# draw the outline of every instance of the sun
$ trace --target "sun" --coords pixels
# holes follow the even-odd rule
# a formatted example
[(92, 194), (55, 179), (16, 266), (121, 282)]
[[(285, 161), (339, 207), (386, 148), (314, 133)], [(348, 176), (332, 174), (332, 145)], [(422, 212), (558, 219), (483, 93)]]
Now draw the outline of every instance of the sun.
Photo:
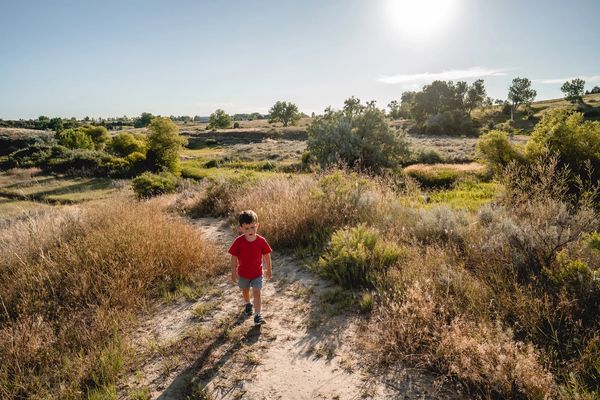
[(386, 0), (386, 4), (385, 11), (390, 23), (394, 29), (400, 31), (406, 38), (419, 39), (428, 38), (433, 36), (443, 30), (453, 21), (459, 6), (459, 0)]

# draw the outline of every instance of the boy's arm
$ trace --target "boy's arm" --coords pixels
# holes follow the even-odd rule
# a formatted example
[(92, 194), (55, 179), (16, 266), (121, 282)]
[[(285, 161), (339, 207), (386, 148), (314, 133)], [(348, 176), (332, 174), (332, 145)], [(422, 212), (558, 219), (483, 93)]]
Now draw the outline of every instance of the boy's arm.
[(271, 257), (270, 253), (268, 253), (263, 255), (263, 260), (265, 268), (265, 276), (267, 279), (271, 279), (272, 274), (272, 270)]
[(231, 258), (231, 279), (233, 283), (237, 283), (238, 274), (237, 273), (238, 261), (238, 257), (232, 255)]

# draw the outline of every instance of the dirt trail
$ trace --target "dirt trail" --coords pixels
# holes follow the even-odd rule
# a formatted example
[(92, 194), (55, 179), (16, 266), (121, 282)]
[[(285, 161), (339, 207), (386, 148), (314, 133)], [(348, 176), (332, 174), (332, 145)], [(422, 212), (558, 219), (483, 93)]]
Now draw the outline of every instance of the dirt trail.
[[(195, 301), (182, 301), (152, 310), (153, 317), (144, 323), (131, 340), (135, 347), (140, 367), (119, 390), (119, 398), (135, 398), (136, 393), (144, 393), (145, 398), (166, 400), (201, 399), (280, 399), (284, 400), (307, 399), (400, 399), (453, 398), (433, 383), (433, 378), (424, 374), (404, 369), (385, 376), (375, 376), (361, 364), (355, 340), (360, 324), (357, 317), (336, 309), (336, 303), (326, 300), (336, 293), (335, 286), (317, 277), (300, 264), (297, 259), (275, 252), (273, 256), (273, 279), (266, 283), (263, 292), (263, 314), (268, 324), (255, 328), (251, 318), (242, 317), (242, 303), (239, 289), (228, 282), (228, 274), (219, 278), (215, 287)], [(202, 219), (193, 222), (202, 233), (224, 247), (232, 241), (233, 234), (224, 222), (216, 219)], [(214, 308), (200, 319), (193, 311), (201, 304), (213, 304)]]

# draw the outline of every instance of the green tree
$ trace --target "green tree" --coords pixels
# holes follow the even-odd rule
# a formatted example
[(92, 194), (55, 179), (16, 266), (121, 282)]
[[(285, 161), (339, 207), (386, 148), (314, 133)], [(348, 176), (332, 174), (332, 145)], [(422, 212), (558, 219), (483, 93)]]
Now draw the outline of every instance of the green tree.
[(62, 119), (63, 118), (57, 117), (56, 118), (52, 118), (48, 123), (48, 128), (54, 131), (55, 132), (59, 132), (63, 130), (64, 130), (64, 123)]
[(269, 111), (270, 116), (269, 123), (282, 122), (284, 127), (287, 127), (289, 124), (294, 125), (298, 122), (300, 118), (300, 114), (298, 108), (296, 104), (289, 102), (281, 101), (277, 101), (271, 108)]
[(151, 113), (150, 113), (145, 112), (141, 114), (141, 116), (134, 121), (134, 127), (136, 128), (140, 128), (148, 126), (151, 122), (154, 117)]
[(217, 109), (215, 112), (210, 115), (209, 120), (209, 129), (226, 129), (231, 127), (232, 123), (232, 119), (225, 111), (221, 109)]
[(308, 127), (309, 138), (307, 144), (308, 150), (323, 167), (340, 161), (351, 167), (366, 168), (377, 170), (387, 167), (395, 167), (409, 155), (408, 146), (403, 136), (391, 128), (387, 123), (384, 112), (376, 108), (372, 102), (365, 106), (353, 102), (355, 109), (361, 109), (358, 113), (351, 116), (349, 112), (334, 111), (328, 106), (323, 116), (317, 116)]
[(56, 133), (55, 137), (60, 145), (64, 146), (71, 149), (86, 149), (90, 150), (95, 149), (95, 145), (91, 137), (81, 128), (75, 129), (67, 129)]
[(96, 150), (103, 150), (107, 144), (110, 140), (110, 136), (107, 129), (103, 126), (92, 126), (88, 125), (81, 128), (92, 140), (94, 144)]
[(134, 134), (127, 132), (122, 132), (113, 137), (108, 147), (109, 152), (120, 157), (126, 157), (133, 153), (138, 153), (145, 154), (147, 150), (147, 141), (145, 136), (140, 134)]
[(585, 81), (581, 79), (577, 78), (570, 81), (567, 81), (562, 85), (561, 90), (565, 95), (565, 99), (573, 103), (583, 103), (583, 98), (585, 85)]
[(393, 100), (388, 104), (389, 111), (389, 115), (391, 119), (398, 119), (402, 117), (402, 112), (400, 103), (397, 102), (399, 101)]
[(148, 146), (147, 159), (152, 170), (157, 171), (167, 171), (176, 174), (180, 174), (179, 155), (183, 145), (187, 144), (187, 139), (179, 135), (179, 129), (169, 118), (163, 117), (154, 117), (148, 128)]
[(364, 110), (365, 106), (361, 104), (360, 99), (356, 98), (353, 96), (344, 101), (344, 105), (343, 110), (346, 115), (347, 116), (351, 118), (356, 115), (360, 114)]
[(464, 101), (466, 110), (469, 114), (474, 109), (482, 106), (482, 105), (486, 99), (486, 91), (483, 79), (478, 79), (469, 87), (466, 93)]
[(536, 98), (537, 92), (533, 89), (531, 89), (531, 81), (526, 78), (521, 78), (517, 77), (512, 80), (512, 84), (509, 88), (508, 99), (511, 103), (511, 120), (514, 121), (514, 116), (517, 109), (519, 105), (524, 104), (529, 104)]

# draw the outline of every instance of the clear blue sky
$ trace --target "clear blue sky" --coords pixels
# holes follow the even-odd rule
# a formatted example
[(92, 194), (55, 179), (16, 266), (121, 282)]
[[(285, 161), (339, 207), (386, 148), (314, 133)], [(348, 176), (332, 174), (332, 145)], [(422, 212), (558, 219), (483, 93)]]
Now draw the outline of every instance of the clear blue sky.
[(600, 1), (596, 0), (414, 0), (261, 0), (156, 1), (152, 0), (61, 0), (27, 1), (0, 0), (0, 119), (35, 118), (40, 115), (70, 117), (136, 116), (145, 111), (163, 115), (208, 115), (219, 107), (229, 112), (266, 112), (277, 99), (295, 102), (303, 112), (322, 112), (326, 106), (340, 107), (344, 99), (353, 95), (364, 101), (374, 99), (381, 108), (407, 90), (421, 87), (434, 79), (472, 80), (484, 78), (489, 96), (505, 99), (511, 79), (518, 76), (531, 79), (540, 99), (561, 97), (560, 86), (567, 78), (584, 77), (587, 90), (600, 83)]

